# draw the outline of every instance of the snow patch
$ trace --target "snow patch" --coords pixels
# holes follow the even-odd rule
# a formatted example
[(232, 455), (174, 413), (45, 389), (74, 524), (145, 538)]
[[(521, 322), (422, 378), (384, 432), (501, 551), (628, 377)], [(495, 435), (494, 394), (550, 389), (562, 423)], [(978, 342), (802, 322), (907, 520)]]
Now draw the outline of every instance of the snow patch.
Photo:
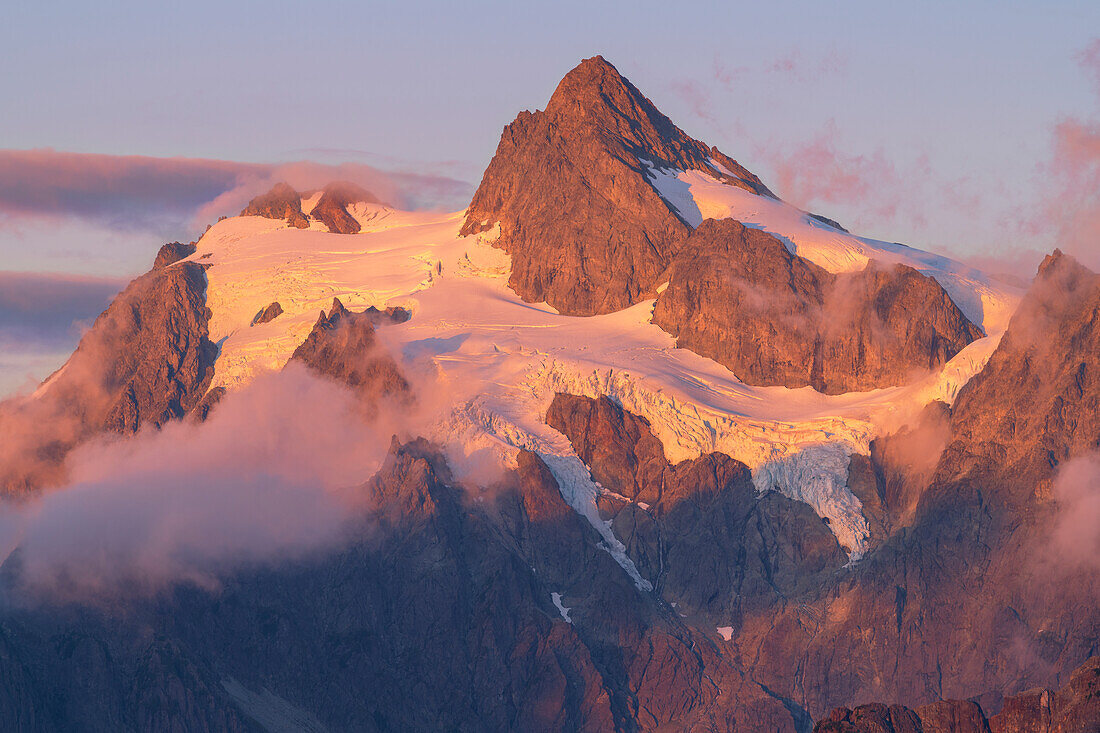
[(269, 733), (327, 733), (328, 729), (312, 714), (297, 707), (288, 701), (265, 688), (260, 693), (252, 692), (232, 677), (222, 681), (222, 686), (241, 710)]
[(840, 543), (849, 551), (851, 561), (860, 559), (865, 551), (870, 535), (868, 523), (863, 515), (861, 502), (847, 487), (848, 472), (851, 451), (848, 445), (833, 442), (806, 448), (758, 466), (753, 473), (753, 482), (759, 493), (775, 490), (792, 499), (810, 504), (818, 515), (829, 520), (829, 525)]
[(731, 640), (733, 635), (733, 627), (729, 626), (725, 626), (723, 627), (717, 627), (717, 632), (722, 639), (727, 642)]
[(561, 593), (552, 592), (551, 594), (551, 598), (554, 604), (557, 608), (563, 619), (568, 623), (572, 623), (569, 613), (571, 609), (563, 606)]

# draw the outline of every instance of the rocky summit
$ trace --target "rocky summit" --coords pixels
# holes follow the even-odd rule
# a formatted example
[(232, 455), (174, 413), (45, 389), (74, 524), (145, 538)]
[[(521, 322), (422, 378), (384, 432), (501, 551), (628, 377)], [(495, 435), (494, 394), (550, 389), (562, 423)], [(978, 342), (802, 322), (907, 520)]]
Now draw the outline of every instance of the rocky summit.
[(349, 181), (307, 191), (282, 182), (187, 245), (170, 242), (90, 327), (67, 362), (34, 390), (0, 401), (0, 730), (19, 731), (790, 731), (794, 733), (1094, 733), (1100, 729), (1100, 567), (1097, 563), (1100, 459), (1100, 276), (1057, 249), (1022, 286), (937, 254), (852, 234), (831, 219), (793, 207), (734, 159), (684, 133), (610, 63), (597, 55), (565, 75), (542, 112), (522, 112), (506, 129), (468, 209), (402, 212)]
[[(672, 256), (681, 248), (690, 228), (646, 178), (648, 164), (707, 170), (729, 182), (762, 195), (772, 195), (758, 178), (731, 159), (682, 132), (606, 60), (598, 56), (585, 60), (561, 81), (543, 112), (523, 112), (504, 131), (496, 152), (467, 211), (463, 232), (472, 234), (500, 225), (498, 245), (514, 257), (510, 284), (525, 300), (547, 302), (565, 314), (588, 315), (616, 311), (653, 294)], [(730, 171), (721, 174), (712, 160)]]

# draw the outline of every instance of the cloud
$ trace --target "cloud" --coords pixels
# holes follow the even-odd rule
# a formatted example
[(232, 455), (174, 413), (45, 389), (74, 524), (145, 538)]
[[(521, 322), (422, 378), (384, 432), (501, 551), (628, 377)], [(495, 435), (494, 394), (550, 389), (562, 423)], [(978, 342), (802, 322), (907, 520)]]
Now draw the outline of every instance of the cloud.
[(1047, 551), (1056, 563), (1067, 570), (1081, 568), (1100, 569), (1100, 524), (1097, 520), (1100, 515), (1100, 457), (1094, 455), (1071, 460), (1061, 466), (1053, 483), (1053, 493), (1056, 509), (1053, 531)]
[[(784, 199), (805, 209), (823, 204), (860, 204), (861, 211), (880, 219), (895, 219), (905, 200), (906, 190), (905, 180), (916, 175), (902, 176), (880, 148), (866, 155), (843, 152), (838, 146), (839, 134), (835, 121), (830, 121), (815, 137), (782, 153), (772, 147), (760, 149), (759, 155), (770, 162), (775, 174), (774, 190)], [(923, 160), (917, 164), (923, 168), (928, 162)]]
[(69, 458), (70, 486), (45, 495), (32, 504), (0, 514), (0, 558), (17, 547), (20, 585), (29, 597), (56, 600), (96, 600), (126, 592), (149, 593), (183, 581), (215, 588), (223, 574), (249, 564), (274, 561), (332, 547), (346, 539), (350, 520), (363, 515), (367, 507), (355, 487), (366, 481), (378, 468), (389, 446), (389, 434), (363, 421), (357, 400), (345, 387), (312, 376), (305, 368), (293, 363), (281, 372), (262, 375), (248, 386), (225, 397), (205, 423), (174, 422), (160, 430), (148, 429), (129, 439), (101, 439), (78, 448)]
[[(1023, 229), (1028, 233), (1077, 256), (1085, 265), (1095, 269), (1100, 268), (1100, 120), (1066, 116), (1052, 129), (1050, 158), (1038, 168), (1039, 187), (1038, 206), (1033, 209), (1034, 215), (1024, 220)], [(1097, 103), (1100, 103), (1100, 39), (1096, 39), (1076, 56), (1081, 68), (1096, 83)]]
[(715, 86), (727, 92), (742, 92), (742, 83), (749, 78), (769, 79), (770, 82), (789, 81), (801, 84), (818, 82), (827, 77), (846, 73), (848, 59), (834, 49), (814, 58), (806, 58), (798, 48), (769, 60), (765, 59), (749, 65), (730, 66), (717, 55), (713, 60), (711, 78), (701, 81), (694, 78), (673, 80), (670, 85), (671, 92), (681, 99), (696, 117), (715, 126), (732, 126), (731, 132), (743, 137), (745, 133), (739, 121), (720, 120), (714, 109), (711, 101), (715, 94)]
[(126, 284), (126, 279), (48, 273), (0, 272), (0, 329), (17, 328), (37, 333), (69, 328), (74, 322), (93, 319)]
[(688, 79), (674, 80), (671, 84), (671, 89), (673, 93), (686, 103), (693, 114), (700, 119), (713, 124), (717, 122), (715, 115), (710, 102), (710, 94), (698, 82)]
[(195, 228), (222, 214), (235, 214), (249, 200), (282, 179), (301, 189), (322, 186), (334, 180), (351, 180), (372, 190), (379, 196), (403, 207), (461, 206), (473, 190), (468, 183), (444, 176), (413, 172), (385, 171), (363, 164), (322, 164), (305, 161), (273, 164), (246, 163), (218, 160), (103, 155), (42, 150), (0, 150), (0, 220), (11, 222), (27, 217), (84, 218), (121, 230), (139, 229), (167, 233), (185, 227)]
[(1080, 52), (1076, 55), (1076, 59), (1084, 71), (1092, 80), (1095, 85), (1095, 90), (1098, 97), (1100, 97), (1100, 37), (1092, 41)]
[(0, 213), (8, 217), (33, 216), (62, 217), (73, 216), (97, 220), (118, 228), (154, 228), (166, 219), (177, 221), (191, 217), (195, 210), (228, 189), (264, 176), (268, 167), (227, 161), (70, 153), (42, 149), (29, 151), (0, 150)]
[(34, 273), (0, 272), (0, 399), (15, 389), (30, 387), (60, 365), (76, 345), (83, 332), (126, 284), (125, 279)]
[(728, 66), (721, 59), (716, 57), (713, 63), (713, 80), (730, 91), (736, 91), (739, 82), (749, 76), (779, 77), (800, 83), (816, 83), (827, 77), (844, 75), (847, 71), (848, 59), (845, 55), (834, 49), (815, 57), (807, 58), (800, 49), (794, 49), (770, 60), (764, 60), (752, 65)]

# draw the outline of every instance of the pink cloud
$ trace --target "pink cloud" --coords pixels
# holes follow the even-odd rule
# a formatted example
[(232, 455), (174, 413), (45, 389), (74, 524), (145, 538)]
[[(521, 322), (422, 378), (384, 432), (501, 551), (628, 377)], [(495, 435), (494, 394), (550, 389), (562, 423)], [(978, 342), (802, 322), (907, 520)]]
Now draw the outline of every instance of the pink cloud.
[[(1073, 254), (1094, 269), (1100, 267), (1100, 120), (1068, 117), (1053, 127), (1050, 158), (1039, 170), (1040, 197), (1035, 215), (1023, 222), (1025, 231)], [(1097, 102), (1100, 102), (1100, 39), (1096, 39), (1077, 56), (1082, 69), (1096, 81)]]
[(1053, 486), (1053, 495), (1056, 511), (1050, 546), (1046, 549), (1057, 563), (1071, 569), (1081, 566), (1100, 568), (1100, 524), (1097, 520), (1100, 515), (1100, 459), (1096, 455), (1071, 460), (1060, 467)]
[(834, 49), (818, 57), (807, 59), (799, 49), (794, 49), (770, 60), (763, 60), (752, 65), (731, 67), (724, 64), (721, 59), (715, 58), (713, 65), (713, 80), (730, 91), (735, 90), (738, 82), (749, 75), (771, 75), (778, 76), (802, 83), (819, 81), (828, 76), (842, 75), (847, 69), (847, 57)]
[(1096, 87), (1096, 93), (1100, 97), (1100, 38), (1095, 39), (1079, 53), (1075, 56), (1078, 62), (1087, 75), (1091, 77)]
[(688, 105), (692, 113), (699, 119), (712, 123), (717, 121), (711, 106), (709, 93), (699, 83), (693, 80), (676, 80), (671, 83), (672, 90), (678, 97)]
[(114, 597), (120, 592), (150, 593), (181, 581), (215, 587), (223, 573), (243, 566), (325, 549), (344, 540), (349, 519), (362, 516), (367, 506), (356, 488), (376, 471), (387, 450), (391, 432), (363, 420), (357, 400), (345, 387), (312, 376), (304, 367), (293, 364), (281, 372), (259, 376), (251, 385), (224, 398), (205, 423), (174, 422), (159, 430), (150, 428), (129, 439), (103, 439), (78, 448), (69, 458), (70, 486), (49, 493), (29, 505), (0, 512), (0, 558), (20, 547), (20, 582), (35, 597), (91, 600)]
[[(859, 204), (862, 211), (881, 219), (894, 219), (903, 201), (903, 178), (881, 149), (868, 154), (847, 154), (838, 148), (839, 135), (835, 122), (830, 121), (822, 131), (812, 139), (784, 153), (762, 148), (759, 152), (760, 157), (770, 161), (775, 175), (774, 188), (782, 198), (803, 208), (824, 204)], [(927, 167), (925, 158), (920, 167)]]

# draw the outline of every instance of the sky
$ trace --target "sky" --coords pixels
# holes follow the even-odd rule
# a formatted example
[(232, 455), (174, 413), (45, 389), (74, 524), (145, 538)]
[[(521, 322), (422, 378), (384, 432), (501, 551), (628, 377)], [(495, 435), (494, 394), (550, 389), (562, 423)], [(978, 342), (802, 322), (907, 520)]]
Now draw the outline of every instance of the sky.
[(85, 2), (56, 0), (12, 5), (0, 26), (5, 72), (0, 78), (0, 260), (0, 309), (19, 274), (32, 279), (21, 292), (21, 309), (45, 276), (73, 285), (72, 319), (23, 351), (15, 355), (11, 310), (0, 315), (0, 395), (40, 378), (98, 311), (101, 292), (147, 269), (162, 242), (193, 239), (219, 215), (236, 213), (247, 199), (282, 177), (319, 184), (337, 176), (368, 181), (399, 206), (460, 208), (468, 201), (505, 125), (522, 109), (542, 109), (560, 78), (582, 58), (601, 53), (688, 133), (717, 146), (756, 173), (785, 200), (838, 220), (856, 233), (903, 242), (1009, 271), (1032, 272), (1039, 253), (1079, 240), (1095, 226), (1100, 175), (1100, 2), (745, 3), (733, 2), (334, 2)]

